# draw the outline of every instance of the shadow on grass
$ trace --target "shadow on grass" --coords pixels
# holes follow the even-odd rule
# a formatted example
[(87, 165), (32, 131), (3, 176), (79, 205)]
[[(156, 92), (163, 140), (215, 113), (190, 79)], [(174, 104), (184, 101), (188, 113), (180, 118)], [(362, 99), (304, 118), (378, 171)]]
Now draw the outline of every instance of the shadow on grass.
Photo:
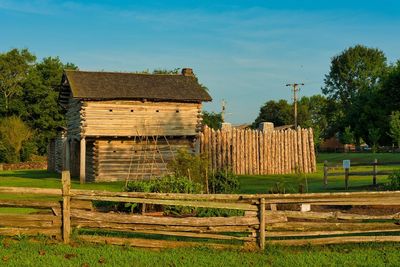
[(11, 177), (20, 178), (39, 179), (55, 179), (60, 178), (59, 174), (55, 172), (49, 172), (46, 170), (16, 170), (14, 171), (8, 171), (0, 172), (0, 177)]

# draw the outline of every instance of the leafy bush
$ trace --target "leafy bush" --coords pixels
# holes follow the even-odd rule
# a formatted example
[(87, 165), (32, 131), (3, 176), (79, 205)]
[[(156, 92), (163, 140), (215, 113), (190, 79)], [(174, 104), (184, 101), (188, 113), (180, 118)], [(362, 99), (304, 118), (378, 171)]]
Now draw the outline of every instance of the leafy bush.
[(390, 174), (388, 178), (389, 182), (385, 184), (385, 189), (388, 190), (394, 191), (396, 190), (400, 190), (400, 171), (395, 171), (394, 173)]
[(235, 193), (238, 191), (239, 187), (239, 181), (237, 176), (230, 172), (223, 172), (219, 171), (209, 178), (208, 186), (209, 190), (210, 193), (215, 194), (222, 194), (222, 193), (226, 194)]
[[(185, 193), (190, 194), (203, 193), (203, 186), (205, 174), (208, 167), (207, 161), (199, 156), (190, 154), (186, 151), (181, 150), (174, 161), (168, 166), (176, 174), (166, 176), (160, 179), (152, 180), (130, 181), (126, 187), (126, 191), (133, 192), (168, 193)], [(245, 212), (238, 210), (204, 208), (200, 208), (177, 206), (164, 206), (163, 210), (165, 214), (174, 215), (195, 215), (201, 217), (217, 217), (240, 216)], [(229, 172), (218, 172), (209, 178), (208, 185), (210, 193), (235, 193), (239, 188), (239, 182), (238, 177)], [(132, 203), (128, 203), (123, 206), (124, 210), (130, 209), (130, 211), (138, 210), (137, 204)], [(192, 177), (188, 178), (189, 174)]]
[(159, 193), (186, 193), (191, 194), (202, 193), (202, 185), (183, 176), (177, 176), (169, 175), (157, 180), (153, 180), (155, 181), (153, 185), (152, 192)]
[(34, 155), (37, 153), (37, 148), (36, 143), (31, 140), (27, 140), (23, 145), (20, 154), (20, 158), (22, 162), (25, 162), (33, 160)]
[(202, 185), (193, 181), (192, 181), (185, 177), (180, 177), (172, 175), (167, 175), (160, 179), (150, 180), (141, 180), (133, 181), (129, 182), (126, 188), (126, 191), (131, 192), (140, 192), (163, 193), (190, 193), (188, 194), (201, 193), (202, 191)]
[(197, 211), (196, 216), (199, 217), (225, 217), (238, 216), (242, 216), (244, 215), (244, 211), (242, 210), (224, 209), (214, 208), (197, 208)]
[(136, 180), (134, 181), (130, 181), (125, 189), (125, 191), (132, 192), (152, 192), (152, 188), (154, 187), (153, 183), (154, 185), (155, 180)]
[(24, 143), (32, 137), (33, 133), (31, 129), (18, 117), (14, 116), (3, 118), (0, 122), (0, 136), (1, 144), (0, 148), (1, 156), (0, 154), (1, 159), (8, 163), (14, 163), (19, 162), (21, 158), (20, 153)]
[(178, 177), (187, 177), (191, 180), (204, 185), (205, 179), (205, 174), (208, 167), (208, 162), (204, 155), (197, 155), (189, 153), (187, 150), (182, 149), (177, 152), (174, 160), (168, 164), (168, 168)]
[[(163, 193), (187, 193), (189, 194), (202, 193), (202, 185), (193, 181), (192, 181), (185, 177), (181, 177), (169, 175), (159, 179), (153, 180), (149, 180), (133, 181), (129, 182), (126, 188), (126, 191), (131, 192), (140, 192)], [(165, 214), (172, 215), (180, 215), (191, 214), (195, 213), (196, 209), (192, 207), (174, 206), (164, 206), (163, 210)], [(133, 203), (128, 203), (124, 205), (124, 208), (129, 208), (131, 212), (137, 210), (137, 204)]]

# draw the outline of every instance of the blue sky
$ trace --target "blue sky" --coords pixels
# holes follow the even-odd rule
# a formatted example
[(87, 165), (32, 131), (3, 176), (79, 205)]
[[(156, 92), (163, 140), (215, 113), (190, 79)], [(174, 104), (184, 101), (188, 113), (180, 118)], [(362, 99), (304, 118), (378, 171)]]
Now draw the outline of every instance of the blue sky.
[(40, 58), (47, 56), (59, 56), (63, 61), (75, 63), (83, 70), (132, 71), (160, 68), (192, 67), (202, 84), (208, 87), (214, 101), (204, 106), (206, 110), (219, 111), (222, 98), (227, 101), (228, 114), (227, 120), (234, 123), (252, 122), (257, 116), (260, 106), (268, 100), (286, 99), (291, 102), (291, 92), (284, 84), (294, 82), (304, 82), (305, 86), (300, 90), (300, 96), (309, 96), (320, 92), (324, 76), (329, 70), (330, 58), (349, 46), (360, 44), (383, 49), (390, 63), (400, 59), (400, 1), (251, 1), (224, 0), (146, 1), (119, 1), (105, 0), (101, 1), (13, 0), (0, 0), (0, 53), (13, 48), (28, 48)]

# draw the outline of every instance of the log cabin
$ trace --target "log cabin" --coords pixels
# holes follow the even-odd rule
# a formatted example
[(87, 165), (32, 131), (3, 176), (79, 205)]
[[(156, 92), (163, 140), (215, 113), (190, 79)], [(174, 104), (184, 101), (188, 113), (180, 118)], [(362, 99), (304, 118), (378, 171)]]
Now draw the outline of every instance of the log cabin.
[(59, 102), (66, 110), (66, 118), (67, 122), (65, 146), (62, 150), (48, 155), (64, 154), (64, 169), (70, 170), (72, 176), (79, 176), (81, 183), (92, 182), (140, 179), (164, 175), (167, 171), (167, 163), (172, 160), (177, 150), (182, 149), (195, 151), (195, 143), (201, 129), (202, 115), (201, 117), (202, 102), (212, 100), (209, 94), (199, 82), (191, 69), (183, 68), (181, 74), (168, 75), (158, 74), (147, 74), (112, 72), (98, 72), (66, 70), (62, 78)]

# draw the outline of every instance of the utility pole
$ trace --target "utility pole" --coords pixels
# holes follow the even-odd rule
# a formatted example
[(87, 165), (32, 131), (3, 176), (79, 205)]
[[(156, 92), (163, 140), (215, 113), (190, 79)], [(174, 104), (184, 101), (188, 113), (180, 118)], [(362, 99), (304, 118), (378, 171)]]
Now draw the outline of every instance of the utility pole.
[(299, 86), (304, 86), (304, 83), (294, 83), (292, 84), (286, 84), (286, 86), (293, 87), (293, 92), (294, 110), (294, 124), (296, 130), (297, 128), (297, 97), (297, 93), (300, 89)]

